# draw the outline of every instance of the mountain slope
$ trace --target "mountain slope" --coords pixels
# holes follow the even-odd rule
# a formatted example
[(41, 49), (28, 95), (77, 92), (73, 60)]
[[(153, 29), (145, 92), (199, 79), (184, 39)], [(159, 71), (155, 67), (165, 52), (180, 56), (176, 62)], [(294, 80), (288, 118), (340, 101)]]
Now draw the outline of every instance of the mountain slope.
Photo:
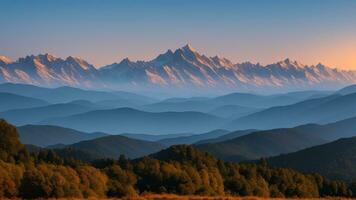
[(242, 136), (234, 138), (230, 140), (217, 141), (216, 143), (197, 143), (196, 147), (211, 153), (216, 156), (222, 159), (237, 161), (255, 159), (263, 157), (275, 156), (284, 153), (288, 153), (296, 151), (316, 145), (322, 144), (345, 137), (349, 137), (356, 136), (356, 117), (324, 125), (309, 124), (290, 128), (275, 129), (262, 131), (258, 131)]
[(343, 88), (335, 92), (338, 94), (345, 95), (346, 95), (354, 93), (356, 93), (356, 84), (352, 85), (351, 85)]
[(270, 164), (269, 165), (278, 167), (291, 168), (301, 171), (311, 173), (318, 173), (327, 177), (340, 180), (353, 181), (356, 177), (356, 137), (351, 138), (345, 138), (329, 143), (309, 148), (299, 151), (292, 153), (270, 158), (266, 161)]
[(65, 85), (80, 86), (91, 86), (98, 81), (97, 74), (97, 70), (93, 66), (82, 59), (70, 56), (65, 59), (59, 58), (49, 54), (40, 55), (34, 56), (33, 55), (18, 59), (17, 61), (5, 64), (0, 66), (0, 75), (5, 82), (21, 83), (25, 83), (38, 85), (55, 86)]
[(334, 122), (356, 116), (355, 112), (356, 108), (356, 93), (345, 95), (332, 95), (325, 97), (307, 100), (291, 105), (274, 107), (239, 118), (231, 122), (225, 127), (233, 130), (238, 129), (246, 129), (250, 128), (267, 129), (279, 127), (291, 127), (308, 123), (320, 123), (322, 124)]
[(246, 130), (241, 130), (230, 132), (221, 136), (215, 138), (205, 139), (200, 140), (194, 143), (197, 144), (212, 143), (216, 143), (229, 140), (245, 135), (249, 134), (253, 132), (257, 132), (259, 130), (253, 129), (250, 129)]
[(140, 85), (149, 85), (158, 86), (162, 88), (173, 86), (185, 87), (206, 88), (210, 87), (219, 88), (232, 91), (232, 88), (238, 88), (244, 90), (263, 88), (277, 88), (281, 89), (292, 88), (326, 87), (333, 88), (355, 82), (356, 78), (356, 73), (351, 71), (345, 71), (329, 68), (321, 64), (313, 66), (307, 66), (288, 59), (272, 64), (264, 66), (247, 62), (245, 63), (234, 64), (225, 58), (216, 56), (214, 57), (208, 57), (199, 53), (189, 45), (183, 47), (174, 51), (169, 50), (150, 61), (143, 61), (133, 62), (128, 59), (103, 67), (100, 71), (104, 77), (108, 77), (107, 84), (123, 84), (134, 83)]
[(98, 133), (86, 133), (78, 131), (71, 129), (55, 126), (25, 125), (27, 126), (21, 126), (17, 128), (19, 132), (21, 142), (25, 144), (29, 144), (44, 147), (52, 145), (61, 144), (70, 144), (85, 140), (88, 140), (100, 137), (106, 136), (108, 134)]
[(196, 146), (198, 149), (206, 151), (221, 159), (229, 161), (237, 161), (253, 159), (257, 159), (261, 157), (265, 157), (270, 156), (277, 155), (281, 153), (285, 153), (300, 150), (304, 148), (316, 145), (327, 142), (327, 140), (317, 137), (307, 133), (306, 134), (297, 132), (296, 130), (290, 129), (275, 129), (272, 130), (256, 132), (229, 140), (221, 142), (215, 143), (197, 144)]
[(96, 155), (102, 158), (118, 158), (122, 154), (130, 158), (136, 158), (144, 156), (149, 154), (154, 153), (164, 148), (160, 143), (134, 139), (129, 138), (119, 135), (112, 135), (110, 136), (106, 136), (91, 140), (83, 141), (67, 146), (72, 148), (81, 150), (86, 151), (94, 155)]
[(215, 130), (205, 133), (192, 135), (190, 136), (183, 136), (172, 138), (167, 138), (156, 141), (158, 142), (165, 145), (166, 146), (168, 146), (180, 144), (192, 144), (198, 141), (206, 139), (215, 138), (228, 133), (230, 131), (219, 129), (220, 130)]
[(129, 108), (117, 108), (119, 109), (93, 111), (66, 117), (49, 119), (40, 123), (42, 124), (57, 125), (72, 128), (83, 131), (89, 132), (96, 131), (112, 133), (173, 133), (196, 132), (204, 132), (215, 128), (223, 124), (226, 120), (210, 115), (197, 112), (167, 112), (155, 113), (145, 112)]
[(38, 99), (22, 96), (9, 93), (0, 93), (0, 111), (2, 111), (14, 109), (28, 108), (42, 106), (48, 105), (49, 104), (45, 101)]

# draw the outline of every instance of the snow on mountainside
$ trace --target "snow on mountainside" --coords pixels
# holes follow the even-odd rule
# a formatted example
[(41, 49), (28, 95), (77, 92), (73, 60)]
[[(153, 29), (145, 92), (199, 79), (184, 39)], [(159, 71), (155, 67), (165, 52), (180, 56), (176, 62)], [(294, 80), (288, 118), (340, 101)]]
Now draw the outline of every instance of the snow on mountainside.
[(193, 48), (189, 44), (173, 52), (169, 50), (165, 53), (150, 61), (146, 62), (141, 61), (133, 62), (128, 59), (123, 60), (122, 62), (103, 67), (100, 71), (104, 77), (109, 77), (108, 83), (117, 84), (117, 83), (126, 84), (158, 85), (163, 86), (192, 87), (191, 86), (202, 88), (221, 88), (244, 89), (269, 88), (292, 88), (296, 89), (300, 88), (335, 87), (341, 86), (356, 82), (356, 72), (333, 69), (320, 64), (313, 66), (304, 65), (296, 61), (292, 61), (288, 59), (272, 64), (264, 66), (247, 62), (244, 63), (234, 64), (226, 58), (218, 57), (209, 57), (200, 54)]
[(93, 66), (81, 59), (72, 57), (65, 59), (57, 58), (49, 54), (20, 58), (17, 62), (12, 62), (5, 57), (0, 57), (0, 82), (16, 82), (27, 83), (50, 86), (59, 85), (73, 85), (83, 87), (101, 87), (120, 88), (124, 87), (149, 88), (176, 88), (193, 90), (198, 89), (244, 90), (283, 89), (330, 88), (334, 88), (339, 87), (356, 82), (356, 72), (330, 68), (321, 64), (308, 66), (289, 59), (265, 66), (248, 62), (235, 64), (223, 57), (208, 57), (199, 53), (189, 45), (187, 45), (174, 51), (169, 50), (150, 61), (132, 61), (127, 58), (118, 63), (105, 66), (97, 70)]
[(1, 56), (0, 54), (0, 65), (3, 64), (7, 64), (11, 63), (11, 59), (5, 56)]
[(0, 79), (4, 82), (25, 83), (38, 85), (51, 86), (69, 85), (78, 86), (89, 86), (98, 79), (97, 70), (91, 65), (85, 61), (79, 58), (71, 57), (66, 58), (65, 60), (54, 56), (49, 54), (42, 55), (34, 56), (33, 55), (21, 58), (15, 62), (0, 63)]

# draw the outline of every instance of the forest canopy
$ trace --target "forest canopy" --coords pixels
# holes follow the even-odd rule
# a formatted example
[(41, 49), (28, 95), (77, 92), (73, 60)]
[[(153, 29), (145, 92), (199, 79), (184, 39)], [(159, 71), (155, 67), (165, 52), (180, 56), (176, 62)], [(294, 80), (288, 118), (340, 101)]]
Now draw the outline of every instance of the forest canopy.
[(208, 195), (212, 196), (219, 195), (253, 196), (270, 197), (312, 197), (335, 196), (351, 197), (356, 195), (355, 184), (350, 184), (340, 181), (329, 180), (317, 174), (304, 174), (290, 169), (269, 167), (265, 160), (255, 163), (235, 163), (225, 162), (216, 159), (208, 153), (200, 151), (189, 145), (177, 145), (148, 156), (130, 161), (122, 155), (115, 159), (102, 159), (89, 162), (85, 159), (80, 159), (80, 155), (86, 155), (81, 152), (77, 153), (72, 149), (62, 150), (58, 154), (55, 150), (41, 149), (30, 154), (19, 140), (16, 128), (5, 121), (0, 119), (0, 198), (49, 198), (72, 197), (84, 198), (93, 197), (113, 197), (136, 196), (146, 192), (155, 193), (170, 193), (182, 195)]

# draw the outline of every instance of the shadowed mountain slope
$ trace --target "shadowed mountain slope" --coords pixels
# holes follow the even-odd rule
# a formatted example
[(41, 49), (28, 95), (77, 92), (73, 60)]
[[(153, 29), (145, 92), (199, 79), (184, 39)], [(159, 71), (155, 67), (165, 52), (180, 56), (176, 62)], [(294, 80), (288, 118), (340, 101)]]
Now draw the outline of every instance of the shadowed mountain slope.
[(27, 125), (25, 126), (21, 126), (17, 128), (19, 133), (21, 142), (25, 144), (29, 144), (44, 147), (52, 145), (61, 144), (71, 144), (79, 142), (79, 141), (88, 140), (100, 137), (106, 136), (108, 134), (100, 133), (86, 133), (78, 131), (71, 129), (55, 126), (39, 125)]

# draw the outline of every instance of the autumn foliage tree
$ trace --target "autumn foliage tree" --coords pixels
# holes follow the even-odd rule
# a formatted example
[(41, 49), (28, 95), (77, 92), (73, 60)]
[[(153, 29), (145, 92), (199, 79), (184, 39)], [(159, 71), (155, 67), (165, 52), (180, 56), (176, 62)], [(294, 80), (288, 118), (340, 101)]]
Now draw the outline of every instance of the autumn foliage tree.
[[(90, 155), (73, 149), (54, 150), (42, 149), (29, 155), (23, 144), (21, 144), (16, 128), (0, 119), (0, 198), (7, 198), (89, 198), (122, 197), (133, 197), (145, 192), (156, 193), (172, 193), (182, 195), (224, 195), (274, 197), (303, 197), (340, 196), (347, 197), (356, 196), (356, 184), (347, 185), (346, 182), (329, 180), (322, 176), (315, 174), (305, 174), (289, 169), (269, 167), (266, 161), (262, 160), (258, 163), (231, 163), (218, 160), (209, 154), (198, 150), (188, 145), (180, 145), (174, 146), (149, 156), (134, 160), (130, 160), (121, 155), (118, 160), (108, 159), (97, 160), (89, 163)], [(77, 160), (83, 157), (83, 160)]]

